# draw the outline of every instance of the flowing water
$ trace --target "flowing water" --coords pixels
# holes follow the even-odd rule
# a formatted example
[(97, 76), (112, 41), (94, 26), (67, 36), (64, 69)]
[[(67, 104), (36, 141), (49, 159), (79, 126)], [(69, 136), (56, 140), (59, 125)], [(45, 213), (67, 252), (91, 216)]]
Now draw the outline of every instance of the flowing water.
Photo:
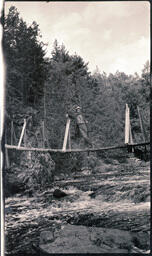
[[(31, 198), (22, 194), (17, 194), (14, 196), (6, 198), (5, 203), (5, 233), (6, 255), (33, 255), (38, 255), (32, 244), (38, 244), (40, 233), (41, 232), (51, 226), (57, 228), (66, 223), (89, 226), (112, 228), (137, 232), (138, 231), (150, 232), (150, 201), (148, 193), (145, 195), (145, 191), (148, 191), (150, 182), (150, 168), (149, 163), (136, 162), (136, 159), (123, 165), (117, 164), (111, 164), (97, 167), (95, 174), (89, 170), (72, 173), (71, 176), (63, 180), (58, 177), (50, 187), (44, 191), (36, 192)], [(53, 192), (58, 187), (68, 195), (60, 199), (53, 198)], [(143, 252), (149, 251), (149, 248), (143, 248)], [(146, 197), (141, 196), (141, 194)]]

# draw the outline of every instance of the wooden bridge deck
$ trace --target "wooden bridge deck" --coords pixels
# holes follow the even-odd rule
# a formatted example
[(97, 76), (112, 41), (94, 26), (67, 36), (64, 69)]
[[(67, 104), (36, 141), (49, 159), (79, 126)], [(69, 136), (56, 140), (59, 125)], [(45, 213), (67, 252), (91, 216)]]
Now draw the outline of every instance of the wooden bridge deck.
[(65, 149), (67, 150), (59, 149), (43, 148), (24, 147), (17, 147), (19, 146), (5, 144), (5, 148), (7, 149), (11, 149), (23, 151), (31, 151), (44, 152), (61, 153), (69, 153), (84, 152), (88, 152), (103, 151), (116, 149), (127, 148), (129, 146), (135, 147), (138, 146), (145, 146), (150, 144), (150, 142), (142, 142), (144, 143), (140, 143), (124, 144), (115, 146), (111, 146), (98, 148), (92, 148), (76, 149)]

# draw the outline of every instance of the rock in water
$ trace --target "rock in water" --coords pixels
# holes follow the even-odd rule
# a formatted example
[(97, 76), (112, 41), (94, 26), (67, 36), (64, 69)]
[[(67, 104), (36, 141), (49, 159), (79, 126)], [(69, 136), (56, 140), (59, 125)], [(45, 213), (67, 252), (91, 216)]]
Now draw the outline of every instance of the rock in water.
[(67, 194), (59, 189), (57, 189), (53, 192), (53, 196), (57, 198), (61, 198), (65, 196), (67, 196)]
[(84, 226), (66, 225), (61, 227), (63, 228), (56, 233), (53, 242), (47, 242), (39, 244), (39, 248), (43, 253), (40, 255), (47, 255), (63, 253), (73, 254), (78, 253), (76, 254), (83, 253), (119, 253), (126, 253), (130, 252), (131, 244), (131, 236), (129, 232), (125, 231), (99, 228), (93, 227), (90, 229)]
[(36, 152), (32, 152), (30, 155), (29, 152), (22, 152), (20, 158), (19, 162), (16, 163), (12, 163), (10, 167), (6, 169), (5, 170), (5, 196), (9, 196), (13, 195), (17, 193), (25, 192), (27, 193), (30, 191), (29, 197), (33, 195), (31, 194), (37, 190), (43, 189), (44, 190), (48, 185), (49, 187), (51, 183), (54, 179), (55, 163), (52, 159), (49, 153)]
[(49, 231), (42, 231), (40, 234), (40, 244), (45, 244), (49, 242), (53, 242), (54, 240), (53, 232)]

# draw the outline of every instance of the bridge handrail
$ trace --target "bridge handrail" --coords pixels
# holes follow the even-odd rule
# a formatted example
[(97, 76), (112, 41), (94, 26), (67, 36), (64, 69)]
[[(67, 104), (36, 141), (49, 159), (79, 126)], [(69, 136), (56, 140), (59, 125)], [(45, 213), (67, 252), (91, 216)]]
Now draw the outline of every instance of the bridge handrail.
[(5, 148), (7, 149), (11, 149), (23, 151), (32, 151), (45, 152), (64, 153), (81, 152), (89, 152), (102, 151), (116, 149), (127, 148), (129, 146), (134, 146), (132, 147), (139, 146), (143, 146), (148, 145), (151, 143), (149, 142), (142, 142), (144, 143), (140, 143), (124, 144), (115, 146), (111, 146), (98, 148), (92, 148), (76, 149), (65, 149), (67, 150), (59, 149), (43, 148), (24, 147), (17, 147), (19, 146), (5, 144)]

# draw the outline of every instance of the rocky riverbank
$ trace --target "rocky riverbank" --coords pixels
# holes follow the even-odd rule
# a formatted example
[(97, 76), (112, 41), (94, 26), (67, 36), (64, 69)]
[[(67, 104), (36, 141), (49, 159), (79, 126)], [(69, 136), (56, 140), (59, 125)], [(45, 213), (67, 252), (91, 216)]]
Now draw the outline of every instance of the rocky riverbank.
[[(143, 253), (149, 252), (150, 246), (150, 194), (149, 190), (150, 184), (150, 164), (133, 158), (125, 158), (124, 161), (109, 159), (110, 161), (100, 160), (94, 169), (86, 169), (79, 171), (74, 171), (70, 174), (62, 173), (54, 176), (54, 182), (43, 191), (36, 192), (31, 197), (23, 195), (22, 193), (6, 198), (5, 203), (5, 223), (6, 245), (6, 255), (46, 255), (49, 253), (77, 253), (81, 252), (85, 253), (89, 252), (104, 253), (122, 252), (126, 253), (130, 252)], [(54, 197), (53, 193), (55, 189), (61, 189), (67, 196), (60, 198)], [(44, 238), (47, 231), (50, 239)], [(118, 239), (119, 235), (122, 238)]]

